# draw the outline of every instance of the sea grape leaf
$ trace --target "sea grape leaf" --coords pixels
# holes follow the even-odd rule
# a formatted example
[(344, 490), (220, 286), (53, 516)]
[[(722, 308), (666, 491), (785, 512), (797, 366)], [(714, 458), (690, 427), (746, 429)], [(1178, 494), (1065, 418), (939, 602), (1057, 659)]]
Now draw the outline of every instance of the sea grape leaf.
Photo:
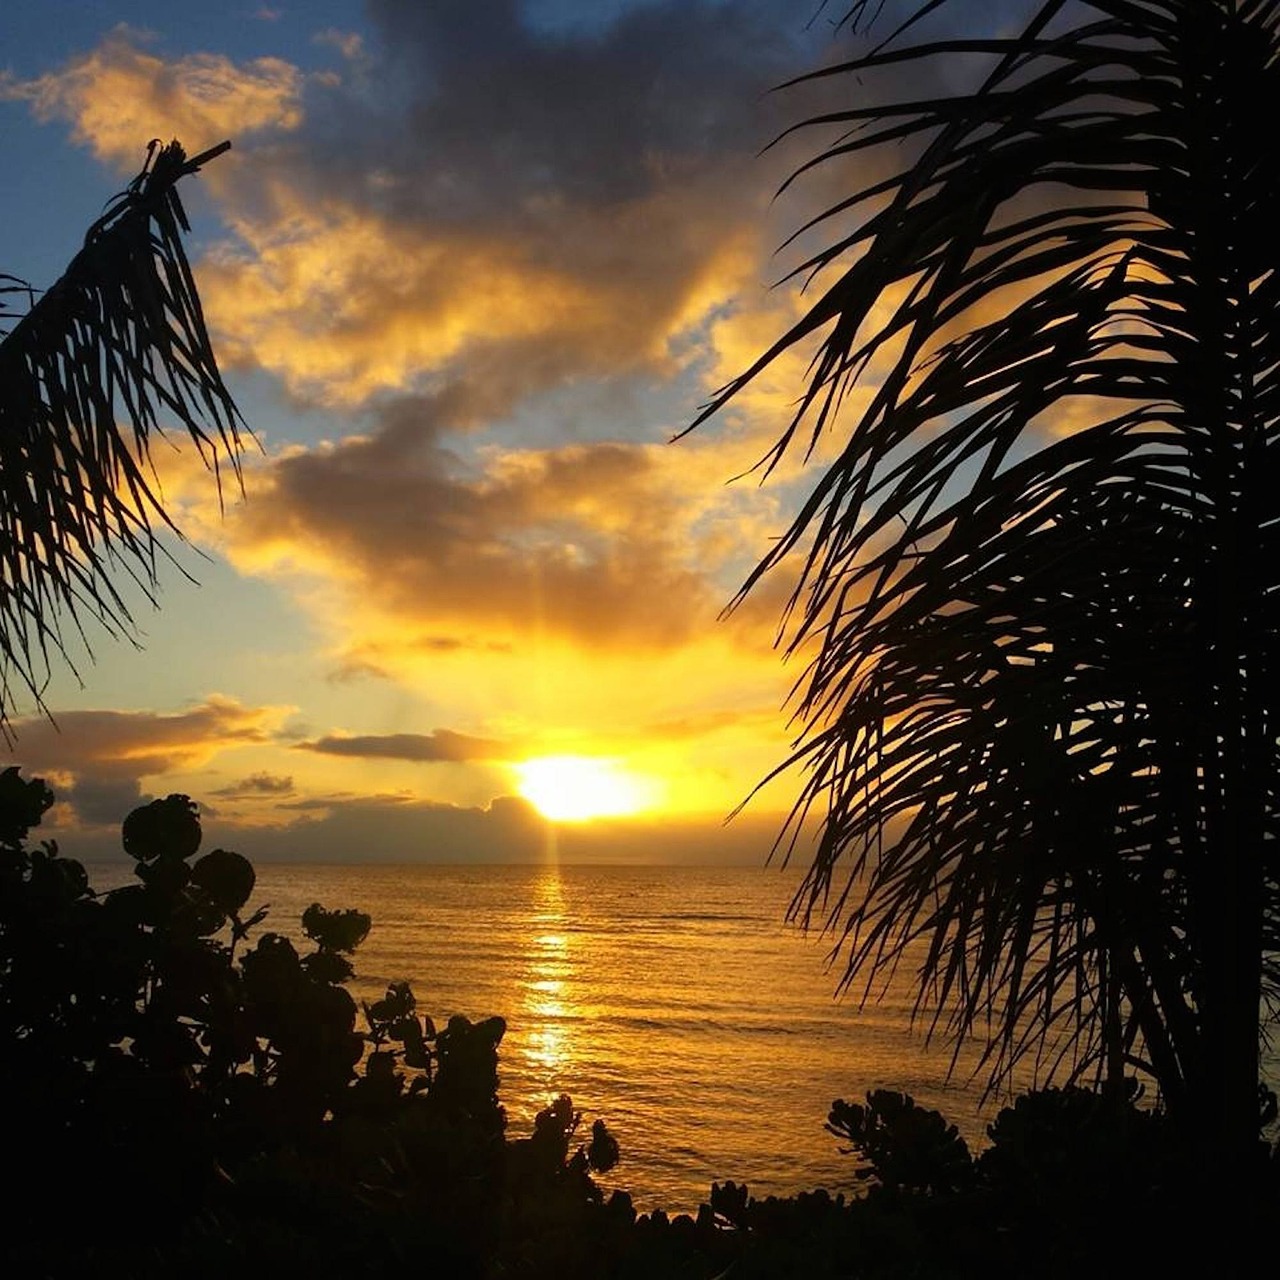
[(122, 840), (125, 851), (143, 863), (165, 856), (181, 859), (189, 858), (198, 850), (201, 839), (201, 831), (196, 804), (187, 795), (171, 794), (165, 798), (134, 809), (125, 819), (122, 828)]
[(192, 868), (192, 882), (201, 888), (224, 912), (237, 912), (247, 901), (253, 890), (256, 880), (254, 869), (247, 859), (236, 853), (221, 849), (216, 849), (198, 860)]
[(352, 909), (340, 910), (327, 910), (318, 903), (312, 903), (303, 914), (301, 922), (304, 932), (323, 949), (349, 953), (355, 950), (368, 934), (372, 922), (368, 914)]

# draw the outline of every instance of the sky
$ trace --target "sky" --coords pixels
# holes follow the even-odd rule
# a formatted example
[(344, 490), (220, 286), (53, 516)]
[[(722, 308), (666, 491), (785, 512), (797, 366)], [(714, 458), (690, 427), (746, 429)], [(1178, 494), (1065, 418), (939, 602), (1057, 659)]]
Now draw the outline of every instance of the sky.
[(256, 858), (307, 861), (763, 861), (800, 784), (793, 775), (771, 781), (733, 823), (723, 820), (785, 756), (794, 733), (785, 704), (804, 657), (784, 663), (774, 641), (791, 584), (783, 568), (726, 618), (721, 614), (752, 566), (787, 526), (807, 480), (798, 458), (763, 483), (753, 469), (779, 434), (803, 379), (803, 355), (789, 357), (709, 426), (673, 443), (704, 402), (802, 313), (799, 285), (779, 284), (804, 246), (778, 253), (785, 236), (852, 179), (823, 172), (775, 201), (778, 186), (814, 146), (807, 136), (763, 150), (787, 125), (830, 100), (831, 84), (773, 94), (771, 87), (850, 51), (830, 12), (793, 0), (325, 0), (213, 6), (163, 0), (6, 0), (0, 13), (0, 269), (40, 285), (55, 279), (106, 200), (139, 169), (148, 139), (178, 137), (192, 154), (229, 138), (234, 147), (181, 188), (194, 225), (188, 247), (225, 377), (255, 437), (245, 452), (243, 493), (216, 483), (176, 434), (154, 450), (166, 505), (189, 540), (162, 575), (157, 608), (137, 599), (138, 648), (90, 630), (74, 671), (55, 667), (44, 703), (15, 718), (9, 760), (47, 778), (60, 797), (45, 830), (75, 856), (103, 856), (118, 848), (119, 820), (142, 800), (179, 791), (201, 802), (207, 839)]

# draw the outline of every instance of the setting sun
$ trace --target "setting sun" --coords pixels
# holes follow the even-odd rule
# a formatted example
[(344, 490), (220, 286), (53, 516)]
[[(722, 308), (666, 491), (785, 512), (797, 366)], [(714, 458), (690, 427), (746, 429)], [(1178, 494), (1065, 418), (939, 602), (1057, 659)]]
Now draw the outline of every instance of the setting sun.
[(536, 758), (516, 765), (519, 793), (534, 805), (543, 816), (553, 821), (577, 821), (636, 813), (653, 803), (653, 785), (631, 774), (612, 760), (572, 755), (557, 755)]

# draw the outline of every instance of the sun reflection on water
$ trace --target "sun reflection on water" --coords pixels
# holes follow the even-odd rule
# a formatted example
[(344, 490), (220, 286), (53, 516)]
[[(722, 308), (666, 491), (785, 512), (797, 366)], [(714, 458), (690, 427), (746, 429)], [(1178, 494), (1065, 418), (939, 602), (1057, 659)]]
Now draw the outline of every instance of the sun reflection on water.
[(528, 969), (522, 983), (522, 1019), (528, 1029), (524, 1057), (548, 1093), (557, 1092), (567, 1074), (572, 1055), (568, 1023), (573, 1014), (568, 981), (574, 973), (570, 934), (567, 930), (562, 886), (557, 869), (550, 866), (535, 884), (530, 926), (535, 932), (531, 942)]

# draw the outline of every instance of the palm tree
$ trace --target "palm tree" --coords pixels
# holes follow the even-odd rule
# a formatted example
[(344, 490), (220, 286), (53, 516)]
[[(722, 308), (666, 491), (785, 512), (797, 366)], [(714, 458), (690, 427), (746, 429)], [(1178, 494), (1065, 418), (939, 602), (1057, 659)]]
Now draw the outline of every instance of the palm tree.
[[(696, 427), (793, 346), (816, 343), (808, 384), (765, 469), (803, 442), (834, 452), (790, 528), (742, 588), (783, 563), (799, 563), (786, 647), (808, 661), (797, 694), (802, 731), (784, 768), (801, 765), (805, 782), (782, 843), (789, 851), (806, 816), (820, 819), (815, 857), (792, 911), (838, 929), (850, 981), (868, 982), (908, 955), (919, 956), (919, 1007), (933, 1028), (984, 1036), (993, 1080), (1031, 1054), (1046, 1071), (1113, 1079), (1130, 1068), (1153, 1075), (1168, 1111), (1237, 1167), (1257, 1141), (1261, 1011), (1280, 994), (1280, 861), (1277, 857), (1280, 591), (1280, 155), (1270, 135), (1280, 114), (1280, 0), (1047, 0), (1016, 34), (987, 38), (917, 35), (945, 0), (929, 0), (864, 55), (821, 72), (861, 89), (853, 105), (796, 126), (835, 132), (808, 166), (853, 168), (849, 196), (802, 229), (829, 239), (798, 271), (826, 283), (805, 316), (703, 410)], [(970, 92), (926, 91), (960, 67), (976, 74)], [(858, 0), (847, 19), (862, 27), (879, 6)], [(838, 412), (856, 387), (862, 400), (852, 423)]]
[[(0, 277), (0, 330), (0, 731), (6, 732), (16, 693), (40, 704), (52, 656), (68, 657), (61, 628), (68, 620), (81, 632), (81, 616), (94, 616), (110, 633), (132, 635), (130, 611), (107, 571), (123, 570), (150, 595), (164, 548), (157, 536), (159, 527), (172, 527), (150, 476), (148, 445), (166, 417), (184, 427), (216, 474), (224, 461), (238, 474), (242, 421), (218, 370), (193, 277), (179, 238), (189, 227), (174, 184), (230, 147), (226, 142), (190, 160), (176, 141), (162, 147), (153, 141), (142, 172), (89, 229), (83, 246), (59, 281), (41, 296), (11, 276)], [(3, 303), (24, 293), (30, 305), (19, 315)]]

